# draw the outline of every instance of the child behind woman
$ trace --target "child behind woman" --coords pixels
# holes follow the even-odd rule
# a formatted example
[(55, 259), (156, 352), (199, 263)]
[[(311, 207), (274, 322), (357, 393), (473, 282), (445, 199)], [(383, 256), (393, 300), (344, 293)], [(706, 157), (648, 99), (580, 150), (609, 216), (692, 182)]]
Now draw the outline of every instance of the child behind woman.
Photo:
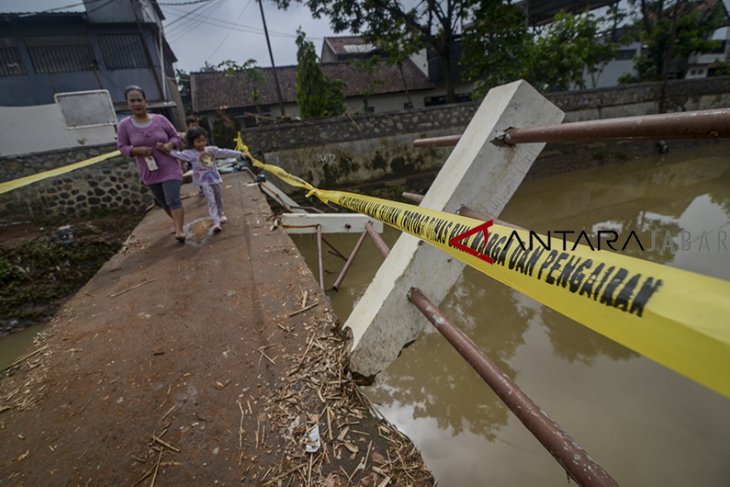
[(213, 222), (213, 230), (217, 232), (222, 231), (221, 224), (226, 223), (227, 219), (223, 213), (222, 190), (222, 180), (214, 159), (232, 157), (243, 157), (243, 152), (219, 148), (215, 146), (208, 146), (207, 132), (203, 128), (195, 127), (188, 130), (186, 134), (187, 143), (190, 148), (184, 151), (171, 151), (172, 156), (191, 164), (193, 171), (193, 183), (198, 185), (202, 190), (207, 200), (209, 214)]

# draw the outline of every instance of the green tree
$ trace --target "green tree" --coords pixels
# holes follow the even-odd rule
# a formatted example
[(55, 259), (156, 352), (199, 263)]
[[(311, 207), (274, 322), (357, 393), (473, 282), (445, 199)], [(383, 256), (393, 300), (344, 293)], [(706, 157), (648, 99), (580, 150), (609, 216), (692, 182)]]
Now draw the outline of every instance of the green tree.
[(477, 82), (476, 96), (482, 96), (490, 87), (520, 78), (525, 79), (540, 90), (567, 90), (571, 84), (585, 88), (584, 74), (588, 73), (595, 80), (602, 66), (613, 56), (615, 49), (610, 33), (600, 31), (601, 20), (588, 13), (579, 15), (558, 13), (549, 25), (539, 29), (529, 29), (526, 25), (524, 10), (508, 1), (496, 0), (484, 0), (477, 11), (477, 18), (464, 33), (464, 56), (461, 61), (466, 66), (465, 74), (468, 79)]
[(300, 115), (303, 119), (339, 115), (345, 111), (344, 98), (344, 83), (339, 80), (330, 80), (323, 73), (320, 68), (313, 43), (305, 39), (305, 33), (298, 28), (296, 42), (297, 46), (296, 93)]
[(210, 121), (211, 127), (211, 133), (213, 141), (217, 146), (232, 149), (236, 148), (234, 140), (240, 128), (236, 122), (231, 117), (225, 109), (219, 109), (217, 120)]
[(461, 63), (464, 67), (465, 79), (477, 82), (474, 97), (482, 98), (489, 88), (523, 77), (525, 73), (525, 64), (528, 58), (528, 47), (531, 41), (526, 21), (524, 10), (510, 1), (496, 0), (483, 0), (476, 9), (473, 22), (466, 28), (462, 37), (463, 52)]
[(176, 75), (176, 79), (180, 95), (183, 102), (183, 106), (185, 113), (189, 114), (192, 113), (192, 103), (190, 81), (190, 77), (189, 73), (185, 71), (180, 69), (176, 69), (175, 73)]
[(259, 103), (261, 98), (261, 93), (260, 89), (265, 80), (263, 70), (257, 66), (257, 61), (253, 59), (249, 59), (242, 64), (239, 64), (232, 60), (224, 60), (217, 65), (218, 69), (222, 70), (225, 76), (236, 76), (239, 72), (244, 74), (243, 80), (239, 84), (245, 91), (249, 93), (254, 102), (257, 114), (261, 112)]
[(383, 85), (385, 81), (376, 76), (378, 70), (381, 64), (381, 58), (377, 54), (366, 58), (351, 60), (350, 63), (355, 69), (363, 74), (367, 80), (365, 88), (361, 93), (363, 97), (363, 110), (366, 114), (369, 110), (369, 97), (373, 95), (375, 91), (379, 86)]
[(615, 47), (608, 34), (600, 31), (599, 26), (600, 21), (591, 14), (572, 15), (560, 12), (554, 17), (553, 21), (543, 32), (538, 35), (533, 43), (528, 45), (527, 69), (524, 77), (543, 90), (567, 90), (571, 84), (585, 89), (584, 75), (586, 72), (594, 78), (596, 74), (606, 62), (612, 58), (615, 52)]
[(210, 64), (207, 60), (206, 60), (203, 67), (201, 67), (199, 71), (202, 72), (214, 72), (219, 71), (218, 67), (215, 65)]
[(411, 54), (423, 48), (432, 48), (442, 60), (445, 72), (448, 101), (455, 101), (455, 74), (452, 69), (454, 58), (453, 48), (455, 40), (461, 30), (461, 25), (472, 18), (473, 7), (478, 4), (480, 0), (458, 0), (410, 2), (413, 6), (409, 7), (396, 0), (275, 0), (279, 8), (287, 8), (292, 1), (306, 4), (316, 18), (327, 17), (334, 31), (339, 32), (349, 30), (357, 34), (361, 34), (370, 42), (376, 43), (388, 51), (394, 50)]
[(641, 19), (636, 26), (638, 31), (634, 36), (642, 41), (642, 50), (635, 63), (639, 81), (653, 81), (666, 80), (672, 77), (683, 77), (687, 59), (694, 53), (707, 53), (719, 46), (719, 42), (711, 40), (712, 33), (723, 23), (722, 2), (698, 2), (687, 0), (631, 0), (633, 7), (639, 6)]

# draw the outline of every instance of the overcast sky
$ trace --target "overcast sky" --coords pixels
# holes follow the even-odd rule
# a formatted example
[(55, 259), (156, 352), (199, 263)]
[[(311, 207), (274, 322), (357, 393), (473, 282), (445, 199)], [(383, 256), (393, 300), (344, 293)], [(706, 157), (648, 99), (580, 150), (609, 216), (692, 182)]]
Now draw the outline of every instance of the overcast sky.
[[(187, 71), (197, 71), (207, 61), (212, 64), (231, 59), (241, 64), (253, 58), (261, 68), (271, 66), (264, 33), (260, 10), (256, 0), (211, 0), (201, 3), (186, 5), (170, 5), (180, 3), (185, 3), (192, 0), (158, 0), (166, 18), (164, 22), (166, 36), (178, 60), (177, 67)], [(296, 64), (296, 49), (295, 40), (297, 27), (301, 26), (310, 41), (314, 42), (317, 53), (321, 54), (322, 37), (334, 35), (326, 19), (315, 20), (307, 8), (294, 3), (287, 11), (278, 10), (270, 0), (263, 0), (263, 6), (271, 41), (275, 65), (280, 66)], [(81, 3), (81, 0), (0, 0), (0, 12), (28, 12), (41, 11)], [(83, 5), (64, 9), (66, 11), (83, 11)], [(195, 13), (182, 17), (191, 11)]]
[[(178, 60), (177, 67), (186, 71), (197, 71), (207, 61), (213, 65), (229, 58), (241, 64), (250, 59), (256, 60), (259, 67), (270, 67), (271, 63), (267, 49), (260, 12), (257, 0), (211, 0), (185, 5), (172, 5), (191, 2), (196, 0), (158, 0), (166, 18), (164, 24), (167, 38)], [(317, 54), (321, 54), (322, 38), (334, 35), (326, 19), (313, 19), (308, 9), (292, 1), (291, 9), (284, 11), (277, 9), (271, 0), (262, 0), (276, 65), (280, 66), (296, 64), (296, 49), (295, 40), (297, 27), (301, 26), (310, 41), (314, 42)], [(0, 12), (43, 11), (81, 3), (81, 0), (0, 0)], [(83, 5), (64, 9), (68, 11), (83, 11)], [(730, 0), (723, 0), (726, 6), (730, 8)], [(346, 31), (337, 35), (347, 35)]]

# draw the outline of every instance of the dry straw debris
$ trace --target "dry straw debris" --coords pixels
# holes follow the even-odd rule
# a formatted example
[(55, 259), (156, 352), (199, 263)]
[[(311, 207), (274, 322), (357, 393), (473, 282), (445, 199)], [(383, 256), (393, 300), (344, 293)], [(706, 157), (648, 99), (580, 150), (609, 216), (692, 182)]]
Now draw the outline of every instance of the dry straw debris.
[[(284, 451), (279, 453), (280, 463), (266, 473), (261, 485), (270, 486), (362, 486), (383, 487), (388, 485), (407, 486), (433, 486), (433, 477), (423, 463), (420, 454), (406, 437), (381, 417), (367, 398), (361, 393), (347, 368), (349, 348), (349, 339), (338, 329), (334, 328), (334, 318), (328, 313), (323, 317), (312, 317), (304, 325), (307, 344), (303, 353), (283, 356), (291, 365), (281, 386), (266, 402), (265, 410), (270, 428), (286, 439)], [(306, 453), (306, 445), (314, 425), (318, 426), (320, 448), (314, 453)]]

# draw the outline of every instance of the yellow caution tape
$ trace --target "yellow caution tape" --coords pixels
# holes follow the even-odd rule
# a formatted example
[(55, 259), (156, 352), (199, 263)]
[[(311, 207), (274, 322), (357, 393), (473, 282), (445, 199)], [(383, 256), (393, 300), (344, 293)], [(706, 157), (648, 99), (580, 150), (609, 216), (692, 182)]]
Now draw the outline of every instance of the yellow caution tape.
[(97, 156), (75, 163), (50, 170), (6, 182), (0, 183), (0, 194), (2, 194), (39, 181), (61, 175), (77, 169), (93, 165), (104, 161), (110, 158), (120, 155), (120, 151), (116, 150), (108, 153)]
[[(730, 282), (622, 255), (568, 242), (567, 250), (563, 250), (564, 241), (497, 224), (490, 225), (487, 239), (480, 230), (457, 243), (473, 251), (463, 251), (451, 240), (485, 224), (479, 220), (402, 203), (345, 192), (318, 189), (279, 168), (253, 159), (254, 165), (278, 176), (283, 173), (288, 184), (305, 189), (326, 203), (333, 203), (353, 211), (368, 215), (400, 230), (420, 238), (483, 273), (565, 315), (595, 331), (730, 398)], [(545, 245), (530, 246), (531, 238), (541, 240)], [(493, 259), (493, 264), (486, 262), (485, 257)]]

